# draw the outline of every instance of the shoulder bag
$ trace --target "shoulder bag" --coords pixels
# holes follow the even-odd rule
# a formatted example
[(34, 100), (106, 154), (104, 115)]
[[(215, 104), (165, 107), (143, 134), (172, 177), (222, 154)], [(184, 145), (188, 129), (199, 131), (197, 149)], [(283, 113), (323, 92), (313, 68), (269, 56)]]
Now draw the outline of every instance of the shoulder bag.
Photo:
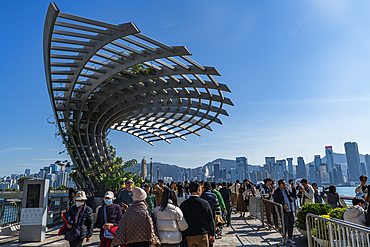
[(86, 209), (86, 207), (85, 205), (84, 209), (81, 214), (77, 222), (73, 223), (75, 224), (65, 232), (65, 240), (70, 241), (70, 242), (73, 241), (80, 239), (81, 234), (81, 230), (78, 227), (79, 224), (83, 216)]
[[(112, 239), (114, 238), (114, 234), (110, 231), (108, 230), (104, 230), (103, 236), (108, 239)], [(107, 221), (106, 211), (106, 207), (104, 204), (103, 212), (104, 210), (104, 215), (105, 223), (109, 223)]]

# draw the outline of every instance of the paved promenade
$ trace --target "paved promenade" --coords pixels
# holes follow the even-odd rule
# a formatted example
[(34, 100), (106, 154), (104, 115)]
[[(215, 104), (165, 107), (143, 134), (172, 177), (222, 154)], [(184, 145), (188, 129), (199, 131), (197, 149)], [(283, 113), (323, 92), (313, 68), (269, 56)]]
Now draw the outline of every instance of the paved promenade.
[[(258, 246), (275, 246), (282, 241), (281, 235), (274, 230), (269, 231), (265, 229), (260, 229), (257, 233), (256, 230), (260, 224), (259, 220), (239, 218), (237, 214), (232, 214), (232, 225), (229, 227), (224, 227), (223, 236), (221, 239), (217, 239), (214, 245), (215, 247), (230, 246), (236, 247), (245, 246), (257, 247)], [(0, 247), (31, 246), (49, 246), (60, 247), (69, 246), (67, 241), (63, 240), (63, 236), (57, 236), (59, 226), (56, 227), (48, 228), (46, 240), (42, 242), (26, 243), (22, 243), (18, 242), (18, 235), (16, 231), (13, 236), (12, 234), (7, 236), (0, 233)], [(296, 246), (303, 247), (307, 247), (307, 241), (300, 234), (297, 230), (294, 230), (294, 238), (297, 243)], [(84, 243), (84, 246), (99, 246), (99, 233), (98, 229), (95, 229), (94, 234), (89, 243)]]

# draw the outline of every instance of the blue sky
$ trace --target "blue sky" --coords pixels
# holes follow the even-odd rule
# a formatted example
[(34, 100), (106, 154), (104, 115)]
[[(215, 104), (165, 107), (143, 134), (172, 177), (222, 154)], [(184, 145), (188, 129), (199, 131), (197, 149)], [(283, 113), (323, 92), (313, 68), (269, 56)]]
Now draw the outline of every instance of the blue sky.
[[(184, 45), (193, 53), (192, 58), (201, 64), (217, 68), (221, 75), (217, 80), (228, 85), (232, 92), (227, 95), (236, 106), (225, 106), (231, 117), (222, 117), (223, 126), (212, 124), (213, 132), (203, 130), (200, 137), (187, 135), (187, 141), (173, 139), (171, 144), (157, 142), (153, 147), (137, 138), (124, 133), (113, 131), (108, 136), (120, 155), (125, 159), (151, 157), (156, 161), (188, 167), (196, 167), (219, 157), (233, 159), (237, 156), (247, 156), (250, 164), (263, 164), (265, 156), (274, 156), (279, 159), (289, 157), (303, 156), (308, 163), (316, 153), (324, 156), (324, 145), (332, 145), (335, 152), (344, 152), (344, 141), (357, 141), (361, 153), (370, 153), (369, 132), (370, 116), (369, 112), (370, 100), (370, 1), (335, 1), (315, 0), (309, 1), (56, 1), (61, 11), (116, 24), (134, 22), (144, 34), (170, 45)], [(63, 150), (61, 142), (54, 138), (55, 127), (45, 121), (52, 113), (46, 87), (42, 55), (42, 40), (44, 20), (49, 1), (3, 1), (0, 12), (1, 50), (0, 72), (1, 76), (0, 105), (0, 176), (23, 172), (28, 167), (33, 173), (56, 160), (69, 158), (58, 153)]]

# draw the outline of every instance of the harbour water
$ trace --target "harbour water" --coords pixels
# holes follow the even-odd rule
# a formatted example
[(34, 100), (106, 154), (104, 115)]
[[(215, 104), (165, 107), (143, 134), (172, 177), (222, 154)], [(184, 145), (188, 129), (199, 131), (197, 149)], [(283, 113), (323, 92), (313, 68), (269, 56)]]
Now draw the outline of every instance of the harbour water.
[(339, 195), (350, 196), (355, 196), (355, 188), (357, 187), (353, 186), (349, 186), (351, 187), (336, 187), (336, 189)]

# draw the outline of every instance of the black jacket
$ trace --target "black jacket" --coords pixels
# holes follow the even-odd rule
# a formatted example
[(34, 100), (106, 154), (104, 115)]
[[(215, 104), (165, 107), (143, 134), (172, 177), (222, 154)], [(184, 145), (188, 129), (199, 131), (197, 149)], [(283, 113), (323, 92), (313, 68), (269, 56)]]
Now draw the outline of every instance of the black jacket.
[[(286, 204), (284, 198), (282, 191), (279, 186), (279, 188), (276, 189), (273, 195), (274, 202), (278, 203), (284, 206)], [(293, 198), (297, 197), (290, 191), (291, 190), (285, 189), (285, 191), (289, 200), (290, 204), (291, 207), (293, 199), (291, 198)], [(283, 211), (286, 212), (286, 211), (283, 207)], [(292, 207), (292, 213), (294, 211)]]
[(180, 207), (183, 213), (185, 219), (188, 224), (188, 227), (184, 234), (187, 236), (192, 236), (206, 234), (213, 236), (215, 235), (215, 226), (214, 219), (212, 215), (212, 210), (208, 202), (205, 200), (196, 196), (192, 196), (183, 202)]
[(222, 197), (225, 203), (226, 202), (231, 202), (231, 189), (228, 187), (224, 187), (219, 190), (219, 191), (222, 196)]
[[(91, 208), (85, 204), (84, 207), (85, 207), (85, 211), (80, 222), (79, 221), (78, 229), (80, 229), (81, 233), (80, 239), (83, 239), (87, 237), (88, 236), (92, 236), (93, 233), (94, 223), (93, 213)], [(76, 205), (73, 205), (70, 210), (73, 222), (78, 211), (78, 209)], [(82, 213), (84, 209), (82, 209), (81, 213)], [(81, 215), (80, 214), (78, 218), (80, 218)]]

